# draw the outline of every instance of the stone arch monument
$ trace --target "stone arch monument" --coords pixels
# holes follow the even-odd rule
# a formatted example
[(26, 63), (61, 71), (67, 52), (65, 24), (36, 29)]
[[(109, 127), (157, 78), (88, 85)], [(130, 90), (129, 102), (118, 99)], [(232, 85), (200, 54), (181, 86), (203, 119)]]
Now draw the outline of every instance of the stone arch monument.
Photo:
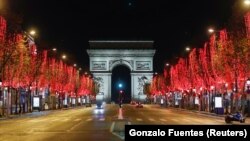
[(131, 100), (145, 100), (146, 96), (143, 92), (143, 85), (146, 83), (151, 83), (153, 75), (153, 58), (155, 51), (153, 48), (153, 41), (89, 41), (89, 48), (87, 52), (90, 58), (90, 70), (93, 75), (94, 79), (98, 82), (100, 92), (104, 94), (104, 98), (106, 102), (110, 102), (111, 98), (111, 79), (112, 71), (116, 66), (123, 65), (127, 66), (130, 70), (131, 74)]

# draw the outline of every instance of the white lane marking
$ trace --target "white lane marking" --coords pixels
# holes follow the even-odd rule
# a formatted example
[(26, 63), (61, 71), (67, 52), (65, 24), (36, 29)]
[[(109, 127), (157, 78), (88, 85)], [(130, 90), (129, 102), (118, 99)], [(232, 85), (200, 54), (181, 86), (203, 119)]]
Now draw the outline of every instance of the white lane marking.
[(155, 119), (151, 118), (149, 118), (149, 121), (155, 121)]
[(61, 121), (65, 122), (69, 120), (70, 119), (66, 118)]
[(51, 120), (52, 122), (60, 120), (61, 119), (56, 118), (58, 119), (55, 119)]
[(166, 122), (168, 120), (164, 119), (160, 119), (160, 121)]
[(177, 119), (171, 119), (172, 121), (179, 122), (179, 120)]
[(142, 119), (140, 118), (136, 118), (137, 121), (142, 121)]
[(110, 132), (114, 132), (113, 131), (115, 125), (115, 122), (112, 122), (110, 130)]
[(82, 120), (80, 119), (75, 119), (74, 121), (76, 122)]
[(77, 127), (83, 123), (83, 121), (77, 123), (68, 130), (66, 131), (69, 132), (73, 130)]
[(188, 119), (181, 119), (185, 122), (190, 122), (192, 120)]
[(90, 118), (85, 121), (90, 121), (94, 120)]
[(100, 118), (99, 121), (105, 121), (105, 118)]
[[(110, 132), (114, 135), (121, 139), (122, 140), (126, 139), (124, 138), (126, 137), (122, 136), (119, 134), (115, 132), (112, 131), (114, 131), (115, 123), (116, 122), (112, 122), (110, 129)], [(130, 124), (129, 123), (129, 125), (130, 125)]]
[(48, 119), (33, 119), (28, 122), (41, 122), (46, 120)]

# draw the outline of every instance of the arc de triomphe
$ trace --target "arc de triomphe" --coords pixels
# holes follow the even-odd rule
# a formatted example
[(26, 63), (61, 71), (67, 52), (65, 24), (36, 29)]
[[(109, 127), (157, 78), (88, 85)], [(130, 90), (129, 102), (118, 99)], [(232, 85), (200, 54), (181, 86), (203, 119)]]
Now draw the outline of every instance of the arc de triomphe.
[(146, 96), (143, 92), (143, 85), (146, 83), (151, 83), (153, 75), (153, 58), (155, 51), (153, 48), (153, 41), (100, 41), (89, 41), (89, 48), (87, 52), (90, 58), (90, 70), (99, 86), (99, 91), (104, 94), (104, 98), (106, 102), (111, 102), (111, 79), (112, 71), (116, 66), (123, 65), (130, 69), (131, 81), (131, 100), (145, 100)]

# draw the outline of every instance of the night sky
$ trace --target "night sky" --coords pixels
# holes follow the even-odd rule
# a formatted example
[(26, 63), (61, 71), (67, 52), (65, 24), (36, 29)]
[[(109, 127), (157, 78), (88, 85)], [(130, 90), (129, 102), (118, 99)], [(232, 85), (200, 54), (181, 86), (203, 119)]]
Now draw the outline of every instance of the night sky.
[(23, 21), (22, 26), (25, 31), (31, 28), (35, 28), (38, 32), (37, 40), (43, 48), (48, 48), (57, 47), (60, 52), (66, 52), (70, 57), (71, 63), (75, 62), (88, 69), (89, 61), (86, 51), (88, 47), (88, 40), (154, 40), (155, 44), (156, 54), (154, 58), (154, 67), (155, 71), (161, 72), (166, 62), (173, 62), (174, 59), (184, 54), (184, 50), (186, 46), (197, 47), (202, 47), (202, 44), (208, 39), (207, 28), (212, 25), (218, 29), (226, 26), (231, 15), (234, 0), (163, 0), (165, 1), (157, 0), (10, 0), (9, 6), (13, 12), (23, 15)]

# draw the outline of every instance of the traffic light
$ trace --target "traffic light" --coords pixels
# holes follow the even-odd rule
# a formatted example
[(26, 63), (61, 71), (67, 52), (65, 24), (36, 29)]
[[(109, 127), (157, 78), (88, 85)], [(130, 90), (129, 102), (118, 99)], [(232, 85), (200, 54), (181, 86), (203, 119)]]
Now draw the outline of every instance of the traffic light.
[(123, 86), (120, 82), (118, 86), (120, 87), (118, 88), (122, 88), (122, 86)]

